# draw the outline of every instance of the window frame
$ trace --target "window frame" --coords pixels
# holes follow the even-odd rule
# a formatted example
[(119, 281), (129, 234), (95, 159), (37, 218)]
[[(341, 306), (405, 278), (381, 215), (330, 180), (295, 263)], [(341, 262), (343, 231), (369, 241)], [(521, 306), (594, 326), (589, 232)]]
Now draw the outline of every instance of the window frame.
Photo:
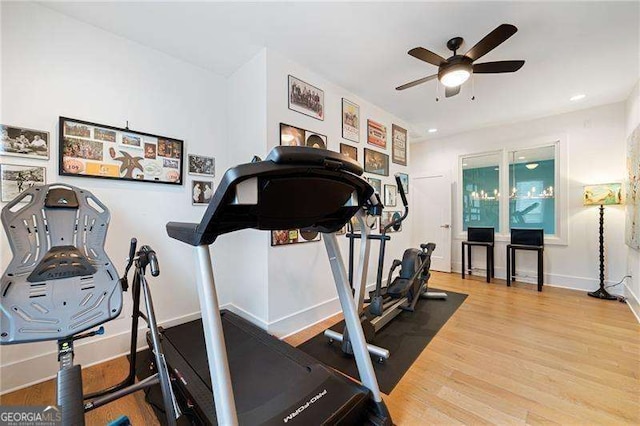
[(456, 208), (455, 232), (457, 239), (466, 239), (468, 233), (463, 230), (463, 160), (473, 157), (499, 154), (501, 160), (499, 166), (500, 199), (499, 204), (499, 220), (501, 232), (496, 233), (495, 241), (506, 242), (510, 241), (509, 200), (510, 189), (509, 174), (510, 154), (515, 151), (520, 151), (545, 147), (554, 146), (554, 155), (555, 169), (554, 174), (555, 186), (554, 190), (555, 216), (555, 234), (549, 235), (545, 234), (545, 244), (556, 245), (568, 245), (568, 190), (566, 148), (566, 134), (552, 135), (521, 141), (509, 141), (502, 143), (502, 148), (498, 149), (460, 154), (457, 161), (458, 179), (455, 208)]

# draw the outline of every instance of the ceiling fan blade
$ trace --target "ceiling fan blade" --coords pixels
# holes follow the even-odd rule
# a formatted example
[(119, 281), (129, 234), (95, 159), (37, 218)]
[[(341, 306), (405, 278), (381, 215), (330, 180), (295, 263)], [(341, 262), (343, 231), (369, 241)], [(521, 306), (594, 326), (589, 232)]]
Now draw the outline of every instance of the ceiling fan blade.
[(438, 76), (435, 74), (430, 76), (413, 81), (397, 87), (396, 88), (398, 91), (407, 89), (434, 79)]
[(457, 86), (453, 87), (445, 87), (445, 97), (448, 98), (457, 95), (460, 91), (460, 87), (462, 86)]
[(497, 47), (517, 32), (517, 28), (513, 25), (509, 24), (502, 24), (487, 35), (468, 51), (465, 55), (474, 61), (478, 59)]
[(524, 65), (525, 61), (523, 60), (513, 60), (509, 61), (505, 61), (489, 62), (477, 64), (473, 64), (473, 73), (509, 73), (517, 71)]
[(441, 56), (426, 49), (421, 47), (417, 47), (408, 51), (408, 54), (416, 58), (436, 66), (440, 66), (444, 61), (445, 63), (445, 58), (441, 57)]

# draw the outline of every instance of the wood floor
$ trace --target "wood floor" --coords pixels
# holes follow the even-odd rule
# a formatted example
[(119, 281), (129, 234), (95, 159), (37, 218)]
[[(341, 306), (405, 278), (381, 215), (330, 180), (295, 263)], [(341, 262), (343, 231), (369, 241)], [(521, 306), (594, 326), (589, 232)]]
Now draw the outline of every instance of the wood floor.
[[(434, 287), (468, 294), (466, 301), (430, 343), (391, 394), (384, 397), (397, 425), (430, 424), (569, 424), (573, 425), (598, 424), (640, 424), (640, 327), (627, 306), (622, 303), (592, 299), (581, 292), (547, 287), (539, 294), (533, 285), (517, 284), (509, 289), (500, 280), (488, 285), (480, 278), (461, 280), (459, 275), (434, 273), (430, 283)], [(151, 409), (145, 404), (143, 395), (134, 395), (88, 414), (88, 424), (102, 425), (125, 412), (136, 426), (157, 424)], [(86, 392), (112, 383), (126, 374), (126, 361), (124, 357), (84, 370)], [(54, 402), (54, 382), (49, 381), (0, 397), (1, 404), (47, 404)], [(339, 320), (337, 316), (286, 339), (293, 345), (301, 343)]]

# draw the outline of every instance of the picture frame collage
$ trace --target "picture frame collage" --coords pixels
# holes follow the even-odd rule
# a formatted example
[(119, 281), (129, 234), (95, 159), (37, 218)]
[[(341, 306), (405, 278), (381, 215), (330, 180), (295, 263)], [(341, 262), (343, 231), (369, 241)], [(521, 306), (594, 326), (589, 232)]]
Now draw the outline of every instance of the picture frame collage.
[[(361, 112), (358, 104), (344, 97), (341, 100), (341, 135), (344, 142), (339, 142), (339, 152), (363, 166), (365, 177), (379, 195), (385, 207), (398, 207), (398, 189), (395, 182), (383, 185), (383, 180), (388, 180), (390, 176), (390, 163), (407, 166), (408, 131), (395, 123), (391, 123), (390, 154), (388, 141), (389, 137), (388, 126), (372, 119), (367, 119), (366, 138), (367, 146), (363, 147), (363, 157), (359, 156), (358, 148), (361, 138)], [(321, 121), (325, 120), (325, 91), (293, 75), (288, 75), (288, 106), (290, 110)], [(285, 146), (309, 146), (327, 150), (329, 146), (326, 135), (294, 125), (281, 122), (279, 128), (279, 144)], [(272, 231), (271, 246), (288, 245), (319, 240), (320, 236), (304, 234), (299, 230)], [(397, 173), (400, 177), (406, 194), (408, 194), (408, 182), (409, 178), (407, 173)], [(372, 229), (382, 229), (384, 220), (380, 220), (372, 225)], [(393, 213), (401, 214), (394, 209)], [(394, 231), (399, 232), (401, 228)]]
[(190, 178), (190, 192), (192, 205), (197, 206), (207, 206), (213, 197), (214, 190), (215, 164), (215, 157), (189, 153), (187, 161), (188, 174), (197, 178)]

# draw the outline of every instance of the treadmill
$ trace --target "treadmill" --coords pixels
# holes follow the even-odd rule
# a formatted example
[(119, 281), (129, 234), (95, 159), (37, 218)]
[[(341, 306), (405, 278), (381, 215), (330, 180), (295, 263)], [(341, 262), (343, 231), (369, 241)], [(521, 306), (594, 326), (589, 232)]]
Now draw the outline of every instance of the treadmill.
[[(198, 424), (247, 425), (373, 424), (391, 425), (392, 421), (379, 389), (335, 234), (355, 215), (364, 229), (364, 211), (378, 202), (372, 187), (361, 177), (363, 170), (356, 162), (339, 153), (307, 147), (275, 147), (266, 158), (231, 168), (225, 173), (200, 223), (167, 223), (168, 236), (195, 247), (198, 275), (197, 283), (202, 319), (162, 330), (166, 361), (173, 376), (173, 385), (184, 408), (192, 410)], [(361, 384), (329, 368), (310, 356), (270, 335), (260, 328), (230, 312), (219, 308), (209, 248), (220, 235), (248, 228), (263, 230), (303, 229), (322, 233), (347, 328), (352, 341)]]

